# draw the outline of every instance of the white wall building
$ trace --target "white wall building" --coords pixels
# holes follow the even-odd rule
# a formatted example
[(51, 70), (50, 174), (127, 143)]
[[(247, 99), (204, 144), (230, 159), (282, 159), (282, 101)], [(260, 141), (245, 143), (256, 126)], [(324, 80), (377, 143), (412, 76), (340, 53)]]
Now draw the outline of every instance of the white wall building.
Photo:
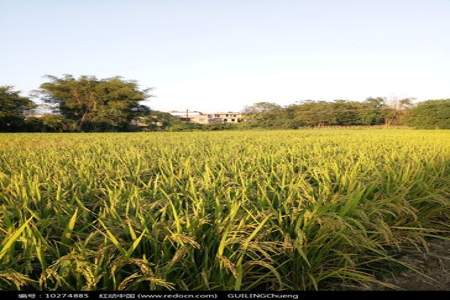
[(203, 124), (214, 124), (235, 123), (239, 123), (244, 121), (244, 114), (237, 112), (222, 112), (204, 113), (196, 111), (191, 111), (188, 110), (184, 111), (170, 111), (169, 113), (174, 116), (178, 117), (183, 120), (194, 123)]

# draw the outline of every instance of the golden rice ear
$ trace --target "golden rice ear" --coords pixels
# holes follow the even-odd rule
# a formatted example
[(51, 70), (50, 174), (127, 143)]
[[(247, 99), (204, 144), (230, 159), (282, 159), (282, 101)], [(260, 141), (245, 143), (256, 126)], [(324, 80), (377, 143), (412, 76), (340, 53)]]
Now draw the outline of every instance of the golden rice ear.
[(440, 286), (421, 266), (402, 259), (405, 253), (426, 253), (432, 250), (433, 239), (445, 240), (450, 230), (450, 134), (445, 131), (388, 130), (372, 129), (348, 130), (321, 130), (197, 132), (184, 133), (44, 134), (0, 134), (0, 290), (18, 289), (65, 290), (149, 290), (229, 290), (236, 289), (307, 290), (336, 289), (359, 286), (397, 288), (386, 276), (406, 270), (436, 286)]
[(8, 270), (4, 271), (0, 271), (0, 279), (14, 285), (17, 290), (21, 290), (22, 287), (33, 282), (33, 280), (27, 276), (13, 270)]

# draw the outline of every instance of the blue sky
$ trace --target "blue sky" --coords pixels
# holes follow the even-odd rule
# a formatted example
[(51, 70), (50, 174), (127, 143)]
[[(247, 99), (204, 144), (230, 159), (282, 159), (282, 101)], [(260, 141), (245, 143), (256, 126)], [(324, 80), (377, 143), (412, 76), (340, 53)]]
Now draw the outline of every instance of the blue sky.
[(135, 79), (144, 87), (153, 87), (155, 96), (148, 103), (152, 108), (161, 110), (186, 109), (209, 111), (240, 110), (246, 105), (259, 101), (269, 101), (286, 104), (305, 99), (348, 99), (361, 100), (369, 96), (400, 97), (414, 97), (421, 99), (450, 97), (450, 0), (348, 0), (270, 1), (262, 0), (192, 1), (84, 0), (0, 0), (0, 84), (14, 85), (25, 94), (43, 82), (43, 75), (81, 74), (94, 75), (101, 78), (120, 75), (127, 79)]

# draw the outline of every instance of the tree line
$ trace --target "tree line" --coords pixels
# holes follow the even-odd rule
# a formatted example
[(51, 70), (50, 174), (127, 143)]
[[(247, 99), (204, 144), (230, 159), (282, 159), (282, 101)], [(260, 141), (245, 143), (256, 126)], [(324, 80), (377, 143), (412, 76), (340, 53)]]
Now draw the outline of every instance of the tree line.
[[(224, 124), (202, 125), (183, 122), (167, 113), (152, 110), (141, 103), (152, 97), (150, 89), (141, 89), (135, 81), (116, 77), (99, 79), (94, 76), (81, 76), (77, 78), (71, 75), (58, 76), (47, 76), (46, 80), (31, 96), (39, 99), (39, 105), (10, 86), (0, 86), (0, 131), (7, 132), (27, 131), (56, 132), (122, 131), (159, 130), (216, 130), (238, 128), (293, 128), (335, 126), (407, 125), (418, 128), (450, 128), (450, 99), (430, 100), (414, 105), (411, 99), (403, 99), (390, 104), (383, 98), (369, 98), (364, 101), (337, 100), (332, 102), (322, 101), (306, 101), (286, 106), (282, 106), (268, 102), (259, 102), (245, 108), (246, 122), (236, 125)], [(40, 115), (36, 116), (37, 111)]]
[(394, 126), (408, 126), (416, 128), (431, 129), (450, 129), (450, 99), (432, 100), (421, 102), (415, 105), (413, 99), (407, 98), (399, 100), (390, 103), (384, 98), (379, 97), (375, 98), (368, 98), (364, 101), (334, 100), (336, 101), (305, 101), (283, 107), (274, 103), (266, 102), (259, 102), (245, 108), (249, 116), (248, 120), (245, 125), (249, 127), (278, 128), (293, 128), (336, 126), (367, 126), (382, 125), (387, 127)]
[(273, 103), (260, 102), (246, 108), (252, 117), (249, 124), (256, 126), (283, 128), (317, 127), (330, 126), (351, 126), (392, 125), (400, 125), (405, 123), (406, 115), (412, 104), (411, 99), (403, 99), (398, 102), (397, 107), (389, 106), (384, 98), (369, 98), (363, 102), (343, 100), (336, 100), (331, 102), (325, 101), (307, 101), (283, 107)]

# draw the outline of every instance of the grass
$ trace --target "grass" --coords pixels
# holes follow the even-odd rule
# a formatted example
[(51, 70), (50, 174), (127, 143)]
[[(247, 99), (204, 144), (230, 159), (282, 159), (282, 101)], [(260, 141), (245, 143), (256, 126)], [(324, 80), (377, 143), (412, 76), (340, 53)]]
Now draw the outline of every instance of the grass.
[(448, 238), (450, 209), (450, 132), (402, 130), (327, 130), (167, 133), (38, 134), (0, 134), (0, 290), (27, 289), (62, 290), (247, 290), (251, 289), (298, 290), (332, 289), (343, 285), (379, 282), (381, 275), (403, 266), (397, 258), (405, 250), (413, 248), (426, 252), (428, 238)]

